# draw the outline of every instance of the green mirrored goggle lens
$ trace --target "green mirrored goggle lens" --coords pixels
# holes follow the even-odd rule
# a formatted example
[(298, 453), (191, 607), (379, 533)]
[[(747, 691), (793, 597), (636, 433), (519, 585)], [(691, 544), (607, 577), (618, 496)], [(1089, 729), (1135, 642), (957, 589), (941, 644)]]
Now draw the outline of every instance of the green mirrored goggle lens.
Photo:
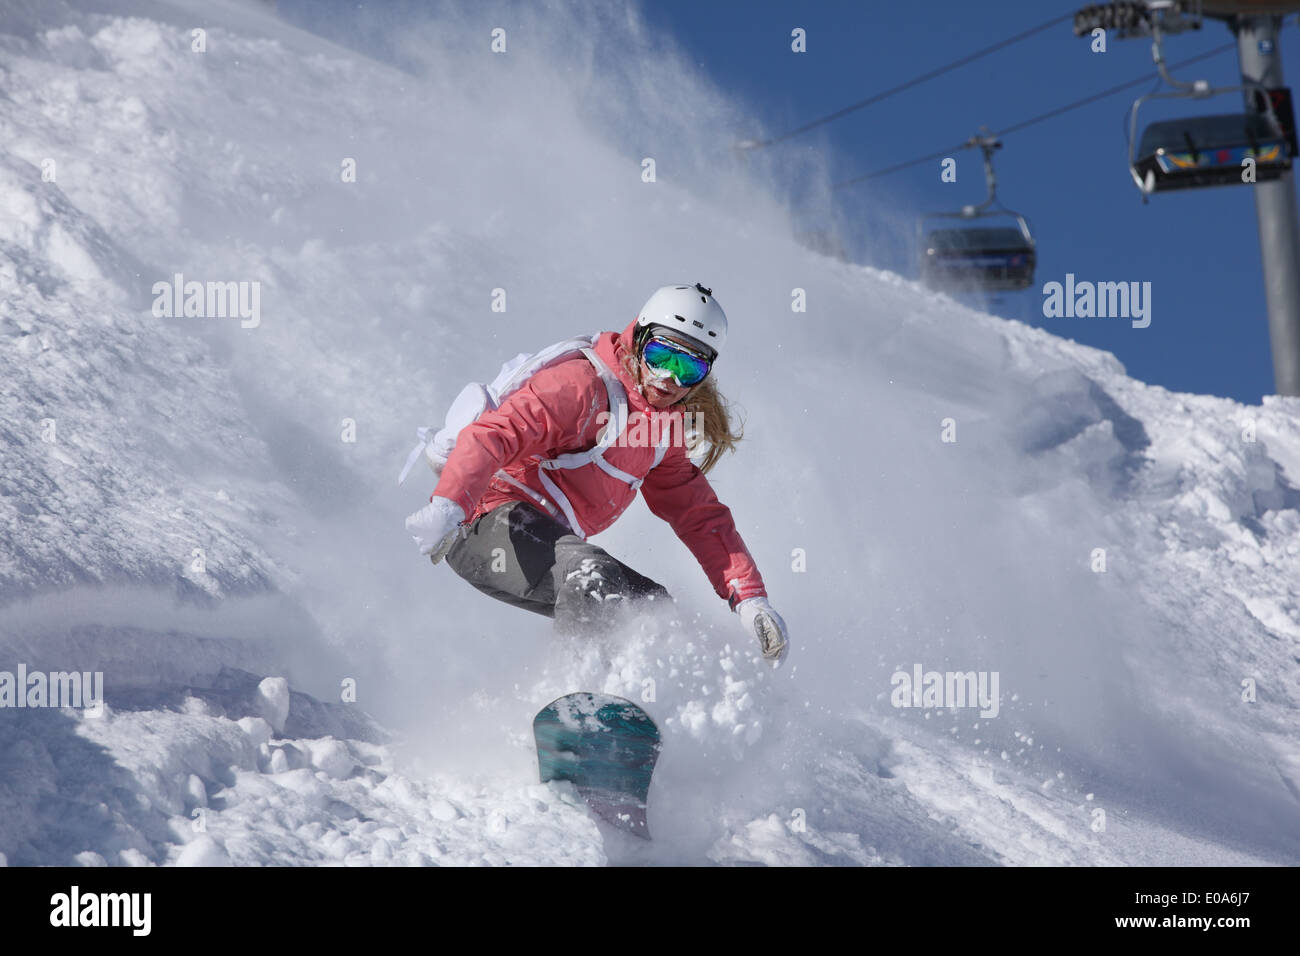
[(644, 359), (650, 368), (673, 375), (681, 386), (690, 387), (699, 383), (708, 375), (711, 363), (698, 355), (659, 339), (652, 338), (647, 343), (643, 352)]

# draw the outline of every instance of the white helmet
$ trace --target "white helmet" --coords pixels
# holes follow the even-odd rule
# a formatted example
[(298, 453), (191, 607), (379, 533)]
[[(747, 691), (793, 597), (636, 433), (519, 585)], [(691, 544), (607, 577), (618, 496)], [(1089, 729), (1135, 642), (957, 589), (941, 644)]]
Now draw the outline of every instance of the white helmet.
[(725, 345), (728, 325), (725, 313), (713, 297), (711, 290), (697, 283), (693, 286), (683, 285), (666, 286), (657, 290), (643, 306), (636, 323), (638, 335), (644, 337), (651, 327), (657, 326), (678, 332), (706, 346), (715, 359)]

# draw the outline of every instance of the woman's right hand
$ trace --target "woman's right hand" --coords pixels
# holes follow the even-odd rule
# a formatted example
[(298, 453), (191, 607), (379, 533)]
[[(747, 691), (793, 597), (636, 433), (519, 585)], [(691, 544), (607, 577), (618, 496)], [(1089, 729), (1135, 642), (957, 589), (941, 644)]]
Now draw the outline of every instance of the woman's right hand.
[(438, 564), (454, 544), (460, 528), (466, 517), (462, 507), (450, 499), (434, 496), (428, 505), (406, 518), (405, 526), (414, 539), (422, 554), (428, 554), (434, 564)]

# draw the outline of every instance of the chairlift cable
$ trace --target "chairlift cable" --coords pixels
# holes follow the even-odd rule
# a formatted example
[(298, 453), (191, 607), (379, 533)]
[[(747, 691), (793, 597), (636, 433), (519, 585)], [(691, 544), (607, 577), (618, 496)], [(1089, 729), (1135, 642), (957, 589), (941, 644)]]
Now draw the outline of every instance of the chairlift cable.
[[(1029, 120), (1019, 123), (1000, 131), (996, 135), (1006, 135), (1069, 111), (1087, 105), (1100, 99), (1105, 98), (1148, 80), (1148, 75), (1114, 87), (1071, 104), (1048, 112)], [(1175, 64), (1175, 68), (1180, 68), (1234, 49), (1237, 44), (1233, 41)]]
[[(1150, 73), (1136, 78), (1005, 128), (991, 135), (1001, 137), (1090, 104), (1151, 80)], [(960, 145), (932, 153), (835, 183), (831, 187), (838, 189), (871, 179), (879, 178), (918, 164), (949, 156), (956, 152), (973, 147), (972, 142), (966, 141)], [(1181, 68), (1237, 48), (1235, 41), (1223, 45), (1174, 64), (1172, 68)]]
[(790, 131), (768, 139), (747, 142), (740, 148), (749, 149), (759, 149), (782, 142), (840, 118), (848, 114), (879, 102), (958, 68), (1057, 25), (1066, 20), (1073, 20), (1076, 13), (1072, 12), (1058, 17), (961, 58), (941, 67), (934, 69), (894, 87), (885, 90)]

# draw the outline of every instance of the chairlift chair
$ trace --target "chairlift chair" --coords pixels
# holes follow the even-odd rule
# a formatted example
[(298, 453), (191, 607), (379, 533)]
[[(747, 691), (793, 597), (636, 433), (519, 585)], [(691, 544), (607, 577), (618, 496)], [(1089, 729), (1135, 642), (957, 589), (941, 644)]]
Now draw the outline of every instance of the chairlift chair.
[[(1036, 243), (1028, 222), (1023, 215), (1001, 206), (996, 200), (996, 181), (991, 162), (992, 151), (1002, 146), (995, 138), (986, 134), (971, 138), (967, 145), (978, 146), (983, 150), (988, 197), (982, 204), (964, 206), (960, 211), (924, 214), (918, 221), (917, 234), (920, 257), (920, 278), (927, 287), (950, 292), (987, 292), (1020, 291), (1033, 285), (1036, 262)], [(944, 220), (957, 220), (968, 224), (947, 226), (938, 224)], [(989, 219), (1003, 219), (1002, 224), (986, 224)]]
[[(945, 291), (1020, 291), (1033, 285), (1036, 262), (1036, 244), (1026, 218), (1009, 210), (981, 210), (968, 216), (963, 213), (934, 213), (921, 217), (921, 280), (929, 287)], [(986, 220), (992, 218), (1012, 219), (1016, 225), (971, 225), (931, 228), (930, 224), (943, 219), (975, 219)]]
[[(1131, 112), (1129, 135), (1129, 168), (1135, 183), (1144, 194), (1190, 188), (1242, 184), (1243, 163), (1248, 157), (1255, 161), (1255, 182), (1274, 180), (1291, 168), (1294, 149), (1285, 122), (1276, 114), (1275, 97), (1258, 87), (1261, 98), (1268, 105), (1265, 111), (1183, 117), (1150, 123), (1137, 139), (1137, 113), (1144, 103), (1155, 98), (1184, 98), (1198, 94), (1177, 93), (1154, 94), (1138, 99)], [(1207, 91), (1204, 96), (1241, 92), (1251, 86), (1241, 86)], [(1289, 109), (1289, 91), (1282, 90), (1284, 101)]]
[[(1243, 183), (1243, 161), (1254, 159), (1256, 182), (1274, 180), (1290, 169), (1296, 149), (1294, 116), (1288, 89), (1269, 90), (1249, 80), (1238, 86), (1213, 88), (1205, 79), (1187, 83), (1176, 80), (1168, 73), (1163, 54), (1161, 19), (1153, 18), (1149, 25), (1153, 39), (1152, 50), (1160, 78), (1172, 89), (1138, 97), (1130, 110), (1128, 131), (1129, 167), (1132, 178), (1144, 197), (1157, 192)], [(1138, 117), (1143, 106), (1156, 99), (1199, 99), (1252, 92), (1256, 109), (1238, 113), (1192, 116), (1149, 123), (1138, 138)]]

